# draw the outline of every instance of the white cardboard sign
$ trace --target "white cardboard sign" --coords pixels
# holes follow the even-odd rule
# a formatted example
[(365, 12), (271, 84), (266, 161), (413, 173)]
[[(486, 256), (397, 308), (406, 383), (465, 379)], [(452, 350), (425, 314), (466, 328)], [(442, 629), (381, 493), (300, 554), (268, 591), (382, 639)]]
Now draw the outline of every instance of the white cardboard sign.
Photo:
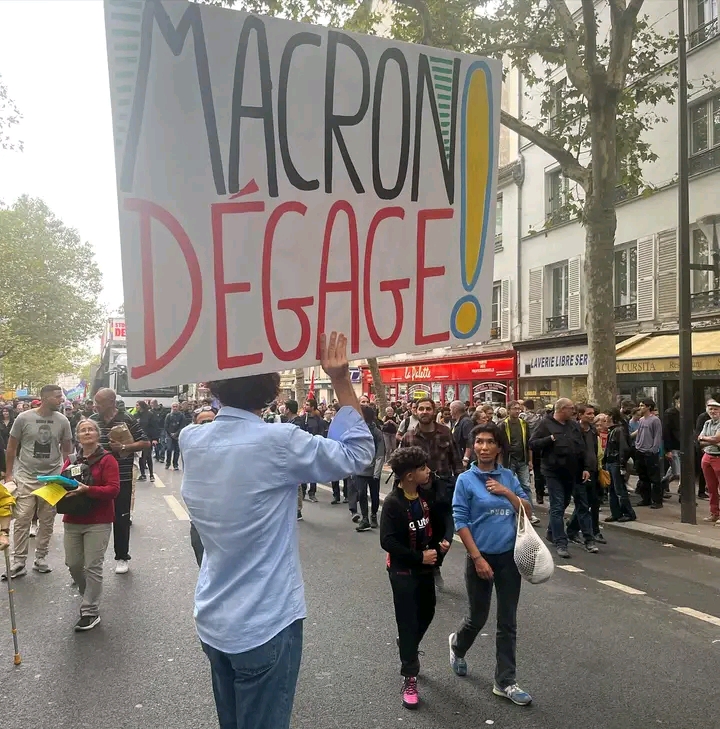
[(280, 370), (317, 362), (318, 333), (335, 329), (346, 332), (352, 359), (486, 340), (490, 330), (501, 72), (499, 61), (192, 3), (149, 0), (144, 3), (106, 0), (106, 21), (117, 174), (130, 377), (135, 386), (161, 386)]

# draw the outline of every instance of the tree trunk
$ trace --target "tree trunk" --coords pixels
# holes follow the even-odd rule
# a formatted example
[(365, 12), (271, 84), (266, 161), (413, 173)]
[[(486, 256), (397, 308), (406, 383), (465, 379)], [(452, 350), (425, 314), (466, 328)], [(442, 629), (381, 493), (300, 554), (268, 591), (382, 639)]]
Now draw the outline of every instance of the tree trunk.
[(616, 369), (614, 295), (614, 245), (617, 222), (615, 208), (616, 162), (616, 104), (606, 101), (600, 108), (591, 109), (592, 141), (592, 182), (586, 198), (584, 212), (586, 231), (586, 251), (584, 267), (586, 294), (586, 326), (588, 338), (588, 393), (590, 402), (603, 409), (616, 405)]
[(295, 368), (295, 400), (301, 405), (304, 403), (307, 397), (307, 390), (305, 381), (304, 370), (303, 368)]
[(376, 358), (368, 358), (367, 362), (372, 376), (376, 399), (380, 415), (384, 417), (385, 409), (388, 407), (387, 394), (386, 388), (382, 382), (378, 362)]

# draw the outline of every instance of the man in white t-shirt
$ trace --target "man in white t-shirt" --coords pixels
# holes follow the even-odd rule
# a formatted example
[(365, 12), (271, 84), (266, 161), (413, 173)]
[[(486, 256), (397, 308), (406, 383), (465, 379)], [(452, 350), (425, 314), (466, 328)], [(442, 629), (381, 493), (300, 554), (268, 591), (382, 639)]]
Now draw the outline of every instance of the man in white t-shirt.
[(55, 508), (31, 493), (41, 486), (36, 477), (60, 473), (64, 462), (72, 451), (72, 440), (71, 427), (67, 417), (59, 412), (64, 398), (62, 390), (58, 385), (45, 385), (40, 392), (41, 402), (39, 407), (19, 413), (11, 428), (7, 449), (7, 477), (6, 486), (11, 490), (16, 489), (13, 562), (11, 572), (13, 578), (24, 576), (27, 572), (26, 567), (32, 518), (37, 508), (39, 525), (35, 547), (35, 557), (33, 568), (40, 573), (47, 573), (52, 570), (46, 561), (55, 518)]

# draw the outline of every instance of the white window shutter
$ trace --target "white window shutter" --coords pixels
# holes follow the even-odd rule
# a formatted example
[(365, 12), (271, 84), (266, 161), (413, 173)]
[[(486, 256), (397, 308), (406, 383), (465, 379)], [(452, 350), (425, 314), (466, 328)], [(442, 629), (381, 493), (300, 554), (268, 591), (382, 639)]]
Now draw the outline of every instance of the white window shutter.
[(658, 245), (658, 262), (657, 271), (658, 293), (657, 314), (661, 317), (676, 317), (678, 312), (677, 283), (677, 273), (678, 257), (676, 228), (657, 233)]
[(581, 309), (581, 257), (579, 256), (568, 260), (568, 330), (577, 330), (582, 328)]
[(501, 340), (506, 341), (511, 339), (511, 314), (510, 291), (510, 279), (503, 279), (501, 283), (501, 297), (500, 328), (501, 329), (500, 336)]
[(637, 321), (652, 321), (655, 317), (655, 236), (646, 236), (637, 240)]
[(541, 267), (529, 270), (529, 301), (528, 324), (528, 336), (533, 337), (542, 335), (544, 328), (543, 310), (544, 290), (544, 268)]

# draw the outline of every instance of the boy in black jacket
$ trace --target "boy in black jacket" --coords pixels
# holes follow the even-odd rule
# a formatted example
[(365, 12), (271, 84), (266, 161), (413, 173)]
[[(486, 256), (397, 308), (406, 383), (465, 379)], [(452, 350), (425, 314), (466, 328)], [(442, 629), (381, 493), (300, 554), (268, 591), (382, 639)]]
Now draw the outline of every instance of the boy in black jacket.
[(436, 599), (433, 568), (440, 564), (451, 543), (453, 528), (445, 510), (436, 507), (432, 493), (422, 488), (430, 483), (431, 472), (427, 465), (427, 453), (420, 447), (398, 448), (388, 460), (395, 476), (395, 483), (392, 493), (384, 500), (380, 528), (381, 547), (387, 552), (387, 567), (392, 588), (398, 633), (398, 644), (403, 678), (402, 701), (405, 708), (414, 709), (418, 707), (417, 677), (419, 670), (418, 647), (434, 616)]

